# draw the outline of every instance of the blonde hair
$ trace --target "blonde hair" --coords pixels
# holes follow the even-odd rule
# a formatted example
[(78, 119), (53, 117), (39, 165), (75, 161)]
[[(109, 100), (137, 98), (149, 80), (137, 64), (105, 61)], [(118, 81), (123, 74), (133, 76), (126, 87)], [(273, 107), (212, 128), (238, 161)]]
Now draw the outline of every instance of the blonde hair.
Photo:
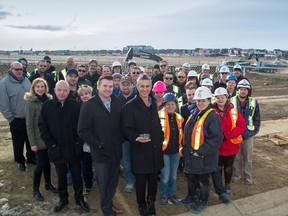
[(87, 85), (81, 85), (77, 91), (77, 94), (80, 96), (82, 94), (88, 93), (92, 95), (93, 89), (91, 86)]
[(48, 91), (49, 93), (49, 88), (47, 83), (46, 80), (45, 80), (42, 78), (36, 78), (32, 83), (30, 90), (29, 94), (30, 93), (32, 95), (36, 95), (35, 91), (34, 90), (34, 89), (36, 86), (37, 85), (42, 82), (43, 82), (45, 87), (45, 92), (43, 93), (47, 95), (49, 94)]

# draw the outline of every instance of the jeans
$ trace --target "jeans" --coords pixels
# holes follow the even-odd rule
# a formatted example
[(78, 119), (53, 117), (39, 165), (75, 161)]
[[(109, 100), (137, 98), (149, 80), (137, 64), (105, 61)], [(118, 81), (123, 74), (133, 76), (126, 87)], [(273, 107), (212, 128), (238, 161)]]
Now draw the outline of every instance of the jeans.
[(100, 201), (101, 209), (103, 213), (103, 215), (107, 216), (110, 215), (116, 215), (116, 213), (112, 211), (113, 200), (114, 194), (115, 194), (118, 182), (120, 162), (117, 162), (113, 163), (95, 163), (96, 180), (97, 180), (99, 190), (100, 194)]
[(179, 153), (178, 152), (174, 154), (163, 154), (164, 163), (164, 167), (161, 170), (160, 189), (161, 196), (165, 196), (170, 197), (176, 195), (177, 188), (176, 186), (177, 172), (180, 159)]
[(218, 195), (219, 196), (224, 193), (226, 193), (226, 191), (224, 187), (223, 188), (222, 176), (220, 172), (220, 170), (219, 165), (215, 171), (211, 173), (214, 187), (215, 191)]
[(132, 172), (131, 167), (131, 153), (130, 149), (131, 149), (130, 145), (131, 145), (129, 141), (127, 140), (125, 140), (122, 144), (122, 164), (124, 169), (124, 173), (127, 185), (128, 184), (134, 184), (136, 180), (135, 181), (135, 177)]

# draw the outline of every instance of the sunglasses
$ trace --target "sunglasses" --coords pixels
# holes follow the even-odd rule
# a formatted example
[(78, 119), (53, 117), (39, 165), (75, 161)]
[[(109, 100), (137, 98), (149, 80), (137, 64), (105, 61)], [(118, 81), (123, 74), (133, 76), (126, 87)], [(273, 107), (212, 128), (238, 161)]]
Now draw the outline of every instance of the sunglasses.
[(163, 77), (167, 80), (173, 80), (173, 77)]
[(183, 78), (183, 79), (187, 77), (183, 76), (178, 76), (179, 79)]
[(132, 72), (132, 74), (140, 74), (140, 72)]
[(21, 68), (12, 68), (16, 71), (23, 71), (23, 69)]
[(83, 73), (87, 71), (85, 70), (78, 69), (78, 72), (83, 72)]
[(160, 65), (160, 67), (166, 67), (168, 65)]

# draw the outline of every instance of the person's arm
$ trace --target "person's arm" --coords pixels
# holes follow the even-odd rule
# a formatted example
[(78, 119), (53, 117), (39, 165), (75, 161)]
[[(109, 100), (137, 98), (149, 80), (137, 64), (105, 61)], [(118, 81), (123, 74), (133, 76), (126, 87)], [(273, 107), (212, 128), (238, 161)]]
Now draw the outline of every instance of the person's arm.
[(35, 110), (32, 105), (30, 101), (26, 101), (25, 110), (25, 119), (27, 131), (28, 136), (30, 145), (31, 147), (36, 146), (36, 136), (35, 132), (36, 128), (34, 127), (35, 115)]
[(10, 123), (14, 120), (14, 117), (12, 111), (7, 90), (6, 85), (3, 80), (0, 83), (0, 110), (5, 119)]
[(257, 101), (256, 100), (256, 105), (254, 114), (253, 119), (254, 127), (255, 127), (254, 132), (255, 134), (253, 135), (255, 135), (259, 132), (261, 123), (261, 118), (259, 105)]

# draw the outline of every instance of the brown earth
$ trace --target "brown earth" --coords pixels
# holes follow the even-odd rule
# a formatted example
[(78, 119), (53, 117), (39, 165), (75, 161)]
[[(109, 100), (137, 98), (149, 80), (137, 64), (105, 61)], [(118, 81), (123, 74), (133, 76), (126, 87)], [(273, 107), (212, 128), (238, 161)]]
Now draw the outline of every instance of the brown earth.
[[(46, 191), (41, 183), (41, 192), (45, 198), (45, 202), (36, 202), (32, 196), (32, 189), (33, 165), (28, 165), (26, 172), (19, 172), (13, 158), (11, 141), (8, 124), (1, 115), (0, 120), (0, 215), (53, 215), (52, 211), (59, 196)], [(263, 136), (254, 138), (254, 160), (253, 164), (255, 185), (249, 186), (242, 182), (231, 185), (232, 191), (229, 196), (231, 200), (234, 200), (267, 191), (288, 186), (288, 145), (278, 146), (273, 143)], [(257, 97), (260, 105), (262, 120), (281, 119), (287, 118), (288, 114), (287, 102), (288, 88), (288, 73), (267, 74), (250, 73), (246, 75), (250, 80), (253, 86), (253, 96)], [(118, 206), (124, 209), (126, 215), (137, 215), (137, 208), (135, 192), (128, 194), (124, 192), (125, 182), (122, 172), (119, 180), (118, 189), (113, 202)], [(99, 197), (96, 182), (90, 194), (85, 197), (90, 206), (91, 211), (88, 215), (102, 215), (99, 206)], [(172, 215), (185, 212), (189, 209), (183, 206), (161, 206), (159, 203), (159, 192), (156, 206), (158, 215)], [(64, 208), (60, 215), (77, 215), (84, 214), (75, 203), (73, 197), (73, 189), (70, 185), (69, 190), (70, 197), (68, 206)], [(183, 173), (179, 173), (177, 182), (178, 188), (178, 197), (185, 198), (187, 191), (186, 180)], [(218, 197), (211, 186), (212, 190), (210, 196), (209, 205), (219, 204)], [(56, 185), (55, 169), (52, 167), (53, 176), (52, 176), (54, 184)]]

